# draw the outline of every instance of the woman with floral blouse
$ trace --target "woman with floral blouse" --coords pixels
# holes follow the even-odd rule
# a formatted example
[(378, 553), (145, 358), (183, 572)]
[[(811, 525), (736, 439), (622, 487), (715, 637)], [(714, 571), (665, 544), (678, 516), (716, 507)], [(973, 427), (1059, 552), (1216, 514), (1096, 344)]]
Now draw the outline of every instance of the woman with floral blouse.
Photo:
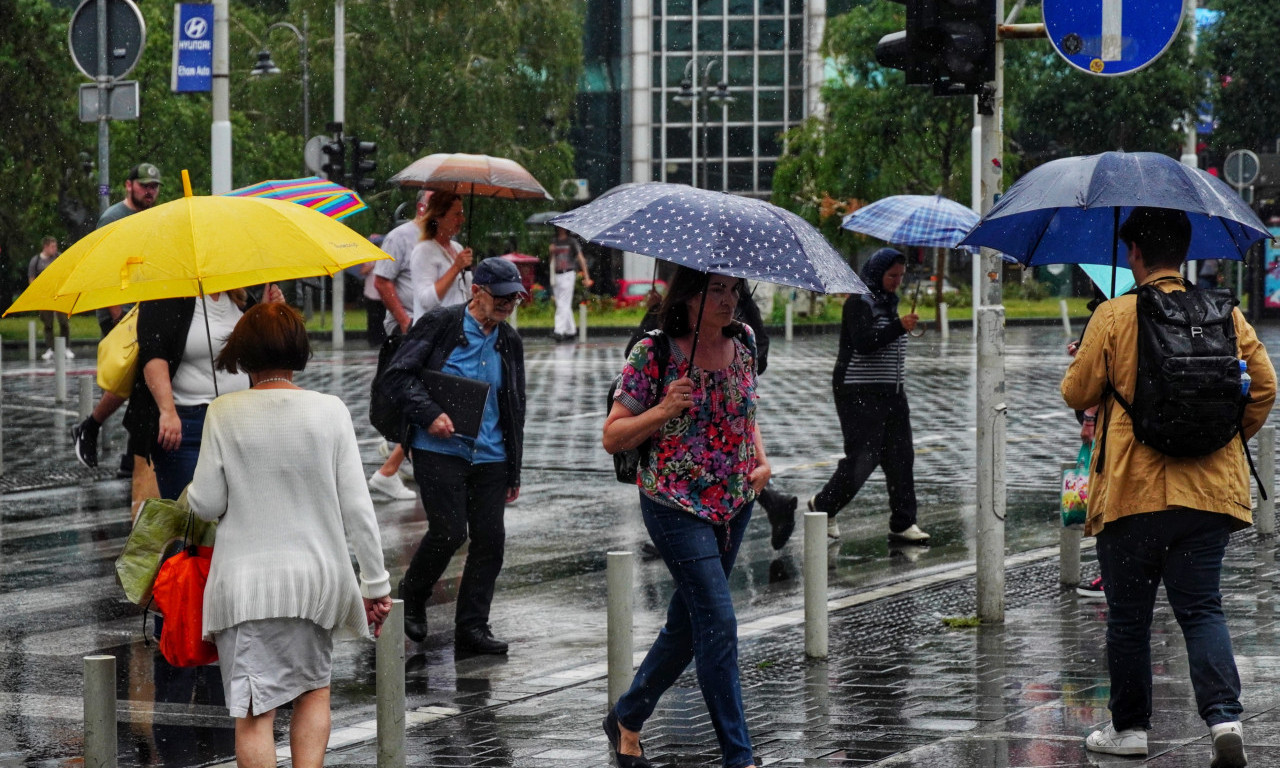
[(628, 689), (607, 716), (603, 724), (619, 768), (645, 768), (650, 765), (639, 743), (639, 732), (660, 698), (692, 661), (721, 749), (724, 768), (744, 768), (755, 765), (743, 709), (738, 670), (736, 618), (727, 581), (756, 497), (769, 479), (770, 469), (756, 422), (755, 343), (750, 329), (733, 319), (744, 286), (738, 278), (702, 273), (680, 266), (661, 309), (662, 333), (647, 336), (633, 347), (604, 427), (603, 444), (608, 453), (632, 449), (650, 440), (650, 448), (637, 473), (640, 507), (646, 528), (677, 583), (664, 625)]

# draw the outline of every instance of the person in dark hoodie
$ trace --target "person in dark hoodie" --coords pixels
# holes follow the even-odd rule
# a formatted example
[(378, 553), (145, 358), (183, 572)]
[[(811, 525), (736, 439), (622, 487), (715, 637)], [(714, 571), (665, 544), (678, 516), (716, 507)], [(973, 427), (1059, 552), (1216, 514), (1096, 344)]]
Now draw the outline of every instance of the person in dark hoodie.
[(930, 536), (917, 526), (917, 503), (913, 478), (914, 448), (904, 381), (906, 336), (919, 322), (915, 312), (899, 317), (897, 292), (905, 274), (906, 257), (893, 248), (883, 248), (872, 254), (864, 266), (861, 277), (871, 291), (867, 294), (850, 296), (844, 305), (838, 354), (833, 374), (834, 398), (843, 435), (845, 455), (821, 491), (807, 501), (809, 510), (828, 514), (828, 537), (838, 539), (840, 535), (836, 516), (855, 496), (877, 466), (882, 467), (886, 478), (891, 510), (889, 539), (896, 542), (926, 544)]

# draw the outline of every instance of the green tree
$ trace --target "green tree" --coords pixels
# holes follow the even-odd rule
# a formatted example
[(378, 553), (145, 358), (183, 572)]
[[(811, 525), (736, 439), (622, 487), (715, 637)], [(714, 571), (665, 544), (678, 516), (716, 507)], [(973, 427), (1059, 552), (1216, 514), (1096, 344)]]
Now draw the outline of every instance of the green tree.
[(1211, 67), (1221, 79), (1212, 91), (1215, 114), (1219, 122), (1211, 140), (1222, 151), (1241, 148), (1272, 152), (1280, 132), (1280, 62), (1275, 54), (1275, 30), (1280, 27), (1280, 5), (1270, 2), (1250, 2), (1246, 0), (1213, 0), (1208, 6), (1224, 12), (1219, 21), (1206, 31), (1202, 38), (1202, 46), (1208, 53)]

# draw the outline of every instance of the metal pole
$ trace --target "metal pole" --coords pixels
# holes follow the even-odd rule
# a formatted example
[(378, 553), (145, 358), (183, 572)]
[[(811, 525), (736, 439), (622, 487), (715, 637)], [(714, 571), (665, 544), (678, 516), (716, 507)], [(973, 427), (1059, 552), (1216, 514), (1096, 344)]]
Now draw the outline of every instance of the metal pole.
[[(1005, 310), (1002, 304), (1001, 274), (1003, 267), (1000, 255), (984, 247), (982, 254), (986, 275), (981, 308), (974, 313), (977, 338), (976, 404), (977, 502), (977, 596), (978, 618), (985, 622), (1003, 621), (1005, 517), (1006, 506), (1005, 467), (1006, 405), (1004, 401), (1005, 383)], [(1004, 47), (998, 36), (995, 48), (995, 80), (981, 112), (982, 146), (981, 155), (983, 210), (989, 211), (1002, 184), (1003, 149)], [(996, 19), (1004, 16), (1004, 1), (996, 0)]]
[(28, 321), (28, 349), (30, 362), (34, 363), (37, 359), (37, 334), (35, 321)]
[[(345, 125), (345, 0), (335, 0), (334, 76), (334, 122)], [(333, 277), (333, 311), (332, 346), (336, 351), (345, 347), (344, 319), (345, 299), (345, 278), (339, 273)]]
[(588, 319), (587, 306), (585, 302), (579, 305), (579, 319), (578, 328), (579, 342), (586, 343), (588, 336), (588, 327), (587, 323)]
[(794, 334), (793, 307), (794, 294), (789, 296), (784, 308), (784, 326), (785, 330), (784, 334), (785, 340), (789, 342), (793, 340)]
[(629, 551), (609, 551), (607, 555), (607, 634), (608, 703), (611, 708), (630, 686), (633, 668), (634, 554)]
[(229, 105), (229, 0), (213, 0), (214, 12), (212, 79), (211, 101), (212, 106), (211, 145), (211, 194), (218, 195), (232, 190), (232, 130)]
[(55, 394), (55, 402), (60, 403), (66, 402), (67, 398), (66, 364), (66, 339), (60, 335), (54, 337)]
[(99, 216), (110, 206), (109, 130), (111, 78), (109, 73), (108, 6), (107, 0), (97, 0), (97, 38), (98, 42), (97, 83), (98, 111), (97, 117), (99, 197)]
[(827, 605), (828, 575), (827, 527), (828, 515), (823, 512), (804, 512), (804, 558), (803, 567), (805, 634), (805, 654), (810, 658), (826, 658), (828, 654), (828, 609)]
[(948, 305), (944, 302), (938, 303), (938, 314), (940, 338), (944, 341), (949, 340), (949, 326)]
[(1260, 535), (1274, 535), (1276, 530), (1275, 505), (1275, 478), (1276, 474), (1275, 453), (1275, 439), (1276, 427), (1272, 425), (1263, 425), (1257, 435), (1258, 456), (1256, 464), (1261, 484), (1268, 497), (1264, 500), (1259, 493), (1258, 511), (1254, 521)]
[[(300, 37), (300, 63), (302, 79), (303, 103), (303, 137), (304, 147), (310, 138), (310, 78), (308, 48), (308, 17), (306, 11), (302, 11), (302, 31)], [(303, 176), (311, 175), (304, 158), (303, 169)]]
[(94, 405), (92, 396), (93, 378), (90, 376), (82, 376), (78, 378), (78, 416), (82, 420), (88, 417), (91, 413)]
[(403, 616), (404, 602), (399, 599), (393, 599), (391, 609), (382, 626), (380, 634), (376, 641), (375, 665), (377, 764), (378, 768), (402, 768), (406, 765), (405, 748), (405, 649)]
[(108, 655), (84, 656), (84, 768), (115, 768), (117, 764), (117, 714), (115, 657)]
[(1066, 299), (1060, 299), (1060, 310), (1064, 331), (1068, 339), (1072, 338), (1073, 332), (1069, 312), (1068, 303)]
[[(1198, 167), (1198, 157), (1196, 151), (1198, 138), (1197, 131), (1198, 118), (1194, 111), (1185, 115), (1186, 122), (1183, 151), (1180, 159), (1181, 163), (1193, 168)], [(1189, 28), (1189, 47), (1191, 58), (1195, 57), (1198, 41), (1198, 30), (1195, 17), (1198, 0), (1184, 0), (1184, 12)]]
[[(983, 194), (982, 169), (983, 148), (982, 117), (979, 111), (979, 97), (974, 98), (974, 124), (971, 130), (971, 206), (974, 212), (981, 214), (985, 210), (983, 206)], [(979, 253), (971, 253), (971, 305), (976, 330), (977, 311), (983, 304), (982, 289), (983, 261)]]

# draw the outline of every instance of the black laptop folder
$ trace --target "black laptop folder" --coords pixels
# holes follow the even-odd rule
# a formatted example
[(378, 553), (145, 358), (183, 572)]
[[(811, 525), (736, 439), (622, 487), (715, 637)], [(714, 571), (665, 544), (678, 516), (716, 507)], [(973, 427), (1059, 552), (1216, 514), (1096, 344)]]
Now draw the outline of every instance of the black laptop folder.
[(429, 370), (423, 373), (423, 381), (432, 399), (439, 404), (452, 421), (456, 434), (473, 439), (477, 438), (481, 425), (485, 406), (490, 387), (487, 382)]

